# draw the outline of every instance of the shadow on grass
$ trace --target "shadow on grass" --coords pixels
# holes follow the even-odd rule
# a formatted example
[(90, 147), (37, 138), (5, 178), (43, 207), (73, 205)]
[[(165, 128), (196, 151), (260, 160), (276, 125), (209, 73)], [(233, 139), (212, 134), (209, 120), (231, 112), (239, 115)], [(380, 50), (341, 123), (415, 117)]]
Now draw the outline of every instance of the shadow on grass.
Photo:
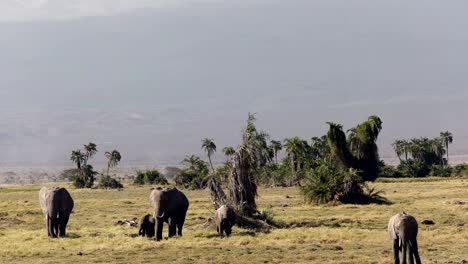
[(83, 236), (76, 234), (78, 233), (69, 232), (67, 233), (66, 234), (66, 238), (71, 239), (78, 239), (82, 237)]

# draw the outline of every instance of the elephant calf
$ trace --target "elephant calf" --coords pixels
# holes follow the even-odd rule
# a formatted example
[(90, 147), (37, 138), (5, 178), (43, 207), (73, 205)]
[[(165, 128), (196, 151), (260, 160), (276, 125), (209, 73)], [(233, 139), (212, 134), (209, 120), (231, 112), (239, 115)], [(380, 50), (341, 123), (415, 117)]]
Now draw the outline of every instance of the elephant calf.
[(148, 214), (141, 218), (139, 228), (139, 235), (145, 237), (154, 237), (155, 233), (155, 219), (152, 215)]
[(60, 237), (65, 237), (66, 233), (66, 228), (69, 218), (74, 206), (74, 202), (69, 192), (64, 188), (54, 187), (56, 188), (51, 188), (43, 187), (39, 193), (39, 200), (43, 213), (45, 216), (46, 225), (48, 236), (53, 238)]
[(235, 224), (236, 216), (236, 215), (233, 208), (229, 206), (225, 205), (224, 205), (217, 209), (215, 213), (215, 222), (218, 234), (222, 236), (224, 231), (226, 233), (226, 237), (230, 235), (232, 230), (232, 226)]
[(420, 264), (421, 262), (418, 251), (417, 237), (418, 231), (418, 223), (414, 217), (403, 212), (404, 213), (399, 213), (391, 218), (388, 225), (388, 232), (390, 237), (393, 241), (394, 263), (399, 264), (400, 262), (400, 251), (402, 256), (402, 263), (405, 264), (407, 263), (407, 258), (406, 256), (408, 251), (409, 262), (414, 263), (413, 256), (417, 264)]

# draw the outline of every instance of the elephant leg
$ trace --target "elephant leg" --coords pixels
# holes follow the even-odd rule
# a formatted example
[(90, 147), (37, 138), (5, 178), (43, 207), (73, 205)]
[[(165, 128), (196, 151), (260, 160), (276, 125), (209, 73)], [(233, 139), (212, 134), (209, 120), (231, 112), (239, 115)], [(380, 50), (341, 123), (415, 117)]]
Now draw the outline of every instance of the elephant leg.
[(163, 220), (161, 219), (157, 219), (156, 223), (155, 221), (156, 231), (156, 240), (158, 241), (162, 240), (163, 223)]
[(54, 235), (55, 237), (59, 237), (60, 231), (60, 219), (54, 219)]
[(409, 262), (410, 264), (414, 264), (413, 251), (413, 247), (412, 249), (411, 243), (408, 243), (407, 246), (408, 250), (408, 254)]
[(413, 252), (415, 258), (416, 264), (421, 264), (420, 255), (419, 257), (418, 248), (418, 244), (416, 239), (413, 240), (411, 244), (412, 248), (412, 252)]
[(231, 224), (226, 224), (225, 231), (227, 237), (229, 237), (231, 233), (232, 229), (233, 228), (229, 225)]
[(60, 222), (59, 231), (60, 231), (59, 236), (61, 237), (65, 237), (66, 235), (66, 229), (69, 219), (69, 215), (65, 213), (60, 215), (59, 224)]
[(47, 214), (45, 220), (46, 224), (46, 227), (48, 235), (48, 237), (53, 237), (52, 229), (52, 225), (51, 220)]
[(394, 239), (393, 244), (394, 261), (394, 264), (398, 264), (400, 263), (399, 254), (399, 239), (397, 238), (398, 239)]
[(48, 217), (48, 231), (50, 235), (50, 237), (55, 238), (56, 236), (56, 230), (55, 232), (56, 227), (56, 223), (55, 219), (53, 219), (50, 217)]
[(177, 223), (177, 232), (178, 236), (182, 236), (183, 225), (184, 225), (186, 214), (184, 214), (180, 216)]
[(407, 243), (408, 242), (404, 241), (402, 243), (402, 264), (407, 264)]
[(176, 219), (174, 218), (170, 218), (169, 221), (169, 237), (172, 237), (176, 235)]

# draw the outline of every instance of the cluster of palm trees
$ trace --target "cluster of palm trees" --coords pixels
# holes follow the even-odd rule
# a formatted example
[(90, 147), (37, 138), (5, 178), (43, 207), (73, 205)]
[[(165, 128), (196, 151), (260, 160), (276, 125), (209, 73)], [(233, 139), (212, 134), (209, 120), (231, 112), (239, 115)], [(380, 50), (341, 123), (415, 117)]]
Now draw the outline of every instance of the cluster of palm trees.
[[(70, 159), (76, 164), (79, 174), (75, 178), (75, 186), (83, 188), (83, 187), (90, 188), (93, 186), (97, 172), (94, 170), (93, 166), (88, 163), (91, 158), (98, 152), (96, 143), (91, 142), (84, 145), (83, 150), (79, 149), (72, 151)], [(120, 161), (122, 157), (119, 151), (115, 150), (104, 152), (107, 160), (107, 172), (106, 176), (109, 177), (109, 172), (110, 168), (117, 166)]]
[(453, 141), (453, 136), (450, 131), (440, 132), (440, 136), (432, 139), (426, 138), (416, 138), (408, 140), (400, 139), (396, 140), (392, 145), (396, 154), (400, 161), (400, 162), (412, 160), (422, 163), (430, 165), (435, 164), (444, 165), (448, 164), (449, 158), (449, 146)]

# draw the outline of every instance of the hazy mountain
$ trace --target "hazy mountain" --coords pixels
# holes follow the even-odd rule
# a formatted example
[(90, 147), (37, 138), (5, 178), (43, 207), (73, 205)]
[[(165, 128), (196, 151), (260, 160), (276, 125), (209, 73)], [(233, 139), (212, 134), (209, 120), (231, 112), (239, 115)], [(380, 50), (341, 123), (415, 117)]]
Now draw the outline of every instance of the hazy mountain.
[(468, 63), (467, 2), (463, 1), (327, 0), (153, 1), (106, 1), (102, 0), (52, 1), (7, 1), (0, 4), (0, 157), (0, 165), (66, 165), (71, 150), (91, 141), (97, 143), (100, 150), (120, 149), (126, 163), (176, 163), (186, 154), (200, 153), (201, 138), (206, 137), (214, 138), (219, 147), (238, 144), (240, 131), (249, 111), (257, 113), (259, 127), (270, 132), (271, 136), (278, 139), (297, 135), (308, 139), (326, 133), (326, 121), (340, 122), (349, 127), (373, 114), (379, 115), (384, 121), (384, 128), (379, 142), (383, 156), (392, 156), (390, 144), (397, 137), (436, 136), (441, 130), (450, 130), (456, 137), (452, 153), (468, 153), (468, 125), (462, 121), (468, 113)]

